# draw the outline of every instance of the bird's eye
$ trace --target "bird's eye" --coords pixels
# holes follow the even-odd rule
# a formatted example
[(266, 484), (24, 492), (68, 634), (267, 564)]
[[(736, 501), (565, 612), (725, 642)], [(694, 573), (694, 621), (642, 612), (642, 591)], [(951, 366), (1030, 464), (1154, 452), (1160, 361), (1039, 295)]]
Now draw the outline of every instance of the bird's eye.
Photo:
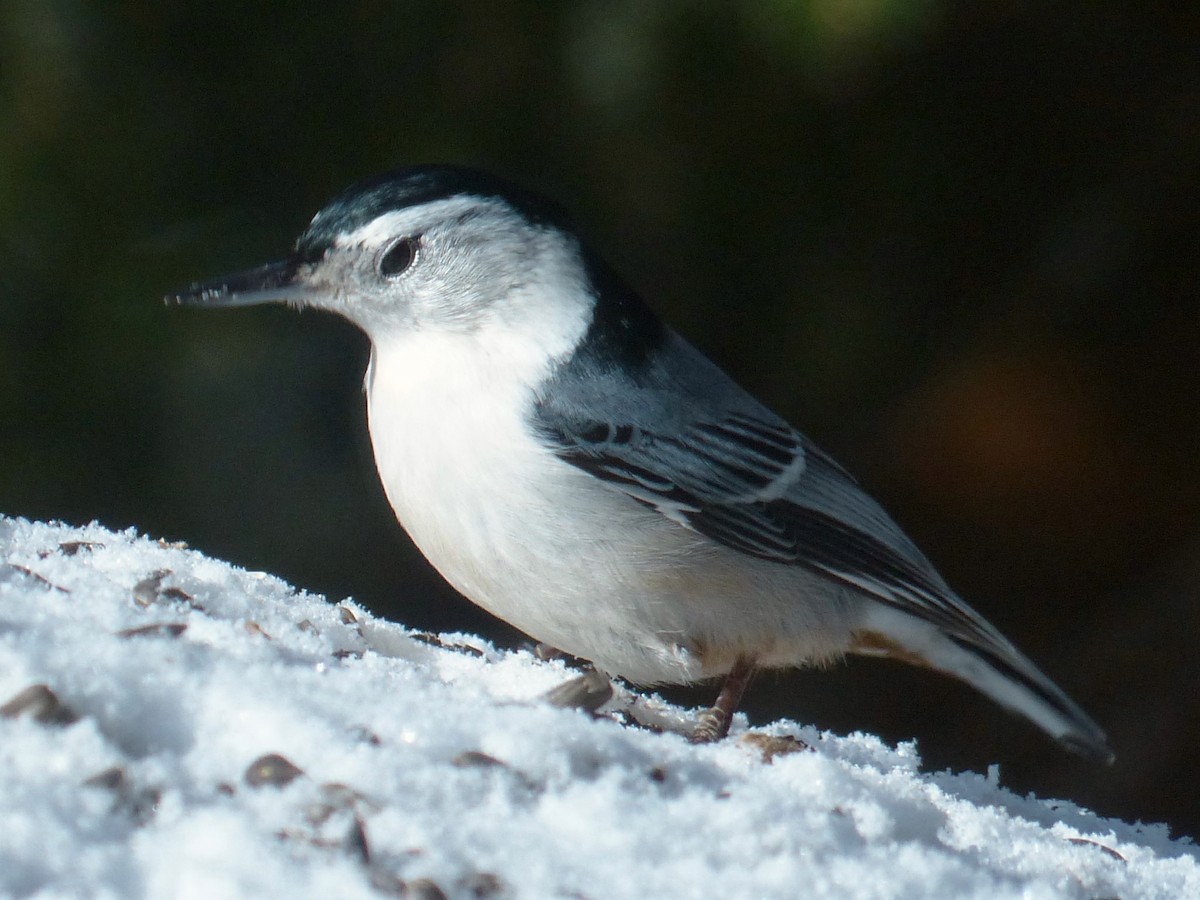
[(378, 269), (380, 275), (386, 278), (393, 278), (401, 274), (409, 268), (416, 259), (418, 251), (418, 239), (410, 237), (403, 237), (391, 244), (379, 258)]

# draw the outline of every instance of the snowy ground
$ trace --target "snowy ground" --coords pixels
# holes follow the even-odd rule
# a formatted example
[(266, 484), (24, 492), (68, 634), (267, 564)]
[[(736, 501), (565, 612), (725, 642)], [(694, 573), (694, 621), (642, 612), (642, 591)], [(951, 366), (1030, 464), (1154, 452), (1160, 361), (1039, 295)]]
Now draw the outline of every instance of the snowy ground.
[(692, 713), (620, 692), (607, 716), (554, 708), (541, 695), (575, 674), (525, 653), (498, 652), (475, 636), (419, 635), (346, 602), (339, 605), (186, 549), (93, 525), (82, 529), (0, 518), (0, 896), (235, 897), (524, 897), (617, 898), (720, 897), (1200, 897), (1198, 853), (1192, 842), (1170, 840), (1167, 829), (1102, 819), (1069, 803), (1014, 796), (982, 774), (921, 773), (913, 746), (887, 747), (871, 736), (836, 737), (785, 720), (748, 735), (743, 723), (719, 746), (691, 747), (680, 734)]

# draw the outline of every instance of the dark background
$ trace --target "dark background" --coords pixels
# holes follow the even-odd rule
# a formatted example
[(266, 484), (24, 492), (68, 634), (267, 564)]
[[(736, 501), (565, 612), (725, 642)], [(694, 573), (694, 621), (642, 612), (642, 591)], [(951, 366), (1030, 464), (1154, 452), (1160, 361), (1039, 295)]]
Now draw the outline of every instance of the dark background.
[(480, 631), (506, 644), (520, 639), (444, 587), (395, 525), (375, 478), (359, 390), (368, 347), (357, 331), (332, 317), (269, 308), (219, 313), (164, 308), (166, 290), (279, 257), (330, 194), (359, 178), (409, 162), (450, 161), (479, 165), (551, 194), (572, 209), (595, 243), (660, 312), (743, 382), (854, 470), (964, 594), (1108, 728), (1119, 759), (1110, 769), (1073, 758), (965, 687), (900, 665), (859, 660), (829, 670), (760, 678), (745, 707), (754, 722), (785, 714), (842, 732), (863, 728), (896, 740), (916, 736), (928, 767), (980, 768), (999, 760), (1004, 783), (1129, 819), (1162, 820), (1191, 835), (1199, 828), (1200, 638), (1200, 179), (1200, 31), (1195, 4), (823, 0), (740, 3), (341, 2), (291, 3), (11, 0), (0, 7), (0, 513), (136, 528), (367, 606), (416, 628)]

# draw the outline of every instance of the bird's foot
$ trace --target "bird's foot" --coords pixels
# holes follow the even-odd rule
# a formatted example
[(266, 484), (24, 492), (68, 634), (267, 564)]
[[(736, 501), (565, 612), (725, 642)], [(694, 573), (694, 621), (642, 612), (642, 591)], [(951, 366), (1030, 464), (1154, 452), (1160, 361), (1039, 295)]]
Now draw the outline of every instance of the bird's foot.
[(745, 657), (739, 657), (723, 681), (721, 689), (713, 706), (699, 715), (697, 725), (689, 738), (689, 742), (695, 744), (712, 743), (720, 740), (727, 736), (732, 720), (733, 715), (744, 693), (754, 669), (754, 661)]
[(715, 706), (702, 712), (698, 717), (697, 725), (688, 739), (690, 743), (695, 744), (713, 743), (722, 739), (727, 736), (733, 715), (724, 713), (722, 709)]

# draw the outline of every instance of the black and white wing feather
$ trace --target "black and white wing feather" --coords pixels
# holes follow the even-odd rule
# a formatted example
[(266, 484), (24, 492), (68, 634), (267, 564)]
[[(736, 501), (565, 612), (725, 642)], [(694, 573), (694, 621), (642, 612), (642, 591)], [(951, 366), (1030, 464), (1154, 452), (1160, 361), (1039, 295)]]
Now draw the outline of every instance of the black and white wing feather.
[[(538, 427), (559, 457), (687, 527), (723, 545), (761, 559), (810, 569), (968, 640), (1008, 644), (990, 625), (957, 598), (921, 553), (885, 513), (832, 458), (741, 389), (703, 355), (669, 331), (662, 344), (635, 376), (616, 371), (562, 371), (540, 396), (534, 411)], [(574, 365), (596, 366), (584, 358)]]

